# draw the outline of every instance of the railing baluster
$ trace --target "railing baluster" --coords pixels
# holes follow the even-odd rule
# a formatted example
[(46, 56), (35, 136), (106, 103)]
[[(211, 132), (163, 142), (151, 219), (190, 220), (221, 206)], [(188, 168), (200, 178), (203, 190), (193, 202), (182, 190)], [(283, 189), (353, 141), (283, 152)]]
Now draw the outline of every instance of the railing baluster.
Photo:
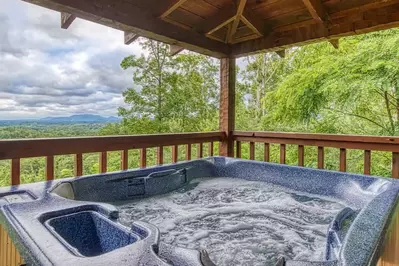
[(173, 163), (177, 163), (178, 159), (178, 145), (174, 145), (172, 148), (172, 161)]
[(318, 147), (318, 168), (320, 169), (324, 169), (324, 147)]
[(270, 160), (270, 144), (268, 143), (264, 143), (264, 160), (265, 162), (269, 162)]
[(100, 153), (99, 162), (99, 172), (102, 173), (106, 173), (107, 171), (107, 152), (102, 152)]
[(392, 155), (392, 177), (395, 178), (399, 178), (399, 152), (393, 152)]
[(53, 180), (54, 178), (54, 156), (51, 155), (46, 157), (46, 180)]
[(214, 152), (213, 151), (214, 147), (213, 149), (214, 143), (212, 142), (211, 141), (208, 145), (208, 155), (209, 157), (213, 156)]
[(123, 170), (127, 170), (128, 168), (128, 150), (122, 150), (121, 153), (121, 169)]
[(203, 158), (203, 143), (198, 143), (197, 148), (197, 157), (199, 158)]
[(140, 148), (140, 167), (142, 168), (146, 168), (147, 156), (147, 150), (146, 148), (142, 148), (141, 150)]
[(157, 149), (157, 164), (159, 165), (163, 165), (163, 146), (159, 146)]
[(186, 161), (190, 161), (191, 159), (191, 144), (187, 144), (186, 147)]
[(250, 142), (250, 160), (254, 160), (255, 158), (255, 144), (254, 142)]
[(75, 154), (75, 164), (74, 166), (75, 176), (82, 176), (83, 174), (83, 162), (82, 155), (80, 152), (79, 154)]
[(364, 174), (366, 175), (370, 175), (371, 171), (371, 151), (369, 150), (365, 150), (364, 153)]
[(346, 172), (347, 165), (346, 160), (346, 149), (342, 148), (340, 150), (340, 171), (342, 172)]
[(18, 158), (11, 160), (11, 185), (19, 185), (20, 183), (20, 159)]
[(237, 158), (241, 158), (241, 143), (240, 141), (236, 141), (236, 156)]
[(280, 164), (286, 164), (286, 145), (284, 144), (280, 144)]
[(304, 146), (302, 145), (298, 145), (298, 166), (299, 166), (303, 167), (304, 165)]

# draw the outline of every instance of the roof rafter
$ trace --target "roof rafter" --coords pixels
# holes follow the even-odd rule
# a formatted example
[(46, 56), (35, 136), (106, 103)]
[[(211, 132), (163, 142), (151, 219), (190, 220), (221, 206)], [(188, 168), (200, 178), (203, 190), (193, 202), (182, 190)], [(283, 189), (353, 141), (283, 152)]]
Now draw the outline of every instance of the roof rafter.
[(137, 33), (138, 35), (166, 43), (178, 45), (187, 49), (215, 57), (227, 57), (231, 52), (231, 47), (223, 43), (208, 38), (202, 34), (192, 31), (187, 30), (166, 22), (153, 15), (152, 11), (138, 6), (142, 2), (131, 2), (120, 0), (114, 0), (111, 5), (109, 0), (87, 0), (83, 1), (79, 0), (23, 0), (25, 1), (61, 12), (67, 12), (81, 18), (115, 28), (124, 31)]
[(257, 18), (253, 13), (253, 12), (246, 10), (244, 10), (241, 18), (242, 22), (247, 25), (250, 29), (260, 36), (263, 36), (265, 33), (266, 29), (265, 24), (263, 20)]
[(239, 0), (239, 1), (236, 14), (232, 23), (232, 25), (228, 32), (228, 42), (232, 42), (238, 27), (239, 23), (241, 20), (242, 15), (247, 2), (247, 0)]
[(333, 39), (329, 40), (329, 42), (335, 49), (339, 49), (339, 39)]
[(305, 5), (314, 19), (320, 22), (324, 22), (324, 21), (328, 20), (328, 14), (321, 1), (322, 0), (302, 0)]
[(61, 28), (66, 29), (68, 29), (70, 25), (71, 25), (76, 18), (76, 16), (65, 12), (61, 12)]
[(164, 11), (160, 17), (163, 18), (167, 17), (170, 14), (175, 10), (178, 8), (188, 0), (177, 0), (165, 11)]

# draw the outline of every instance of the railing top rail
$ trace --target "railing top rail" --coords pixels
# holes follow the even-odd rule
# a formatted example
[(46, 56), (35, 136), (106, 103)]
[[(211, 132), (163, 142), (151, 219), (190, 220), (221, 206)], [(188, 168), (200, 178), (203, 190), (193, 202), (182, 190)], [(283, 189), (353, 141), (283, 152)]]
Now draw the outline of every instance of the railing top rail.
[(346, 142), (369, 143), (373, 143), (390, 144), (399, 145), (399, 137), (387, 136), (377, 136), (355, 135), (350, 135), (328, 134), (300, 133), (298, 132), (260, 132), (238, 131), (234, 131), (233, 134), (234, 138), (241, 137), (266, 138), (280, 139), (303, 140), (328, 141)]
[(60, 138), (34, 139), (0, 140), (0, 160), (58, 155), (98, 152), (109, 151), (114, 151), (130, 149), (148, 148), (164, 146), (190, 144), (203, 142), (220, 141), (224, 140), (226, 136), (224, 132), (206, 132), (202, 133), (189, 133), (167, 134), (138, 135), (128, 136), (106, 136), (84, 137)]

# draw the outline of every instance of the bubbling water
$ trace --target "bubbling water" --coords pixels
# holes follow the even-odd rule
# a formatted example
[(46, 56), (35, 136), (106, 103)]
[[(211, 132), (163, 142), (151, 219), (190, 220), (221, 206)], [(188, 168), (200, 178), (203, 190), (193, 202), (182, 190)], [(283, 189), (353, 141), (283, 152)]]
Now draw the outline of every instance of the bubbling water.
[(195, 249), (206, 249), (212, 260), (218, 265), (273, 265), (279, 256), (283, 256), (288, 259), (303, 260), (322, 260), (325, 247), (327, 229), (334, 216), (345, 206), (336, 200), (295, 192), (283, 187), (261, 182), (249, 181), (231, 178), (203, 178), (193, 180), (190, 184), (183, 188), (170, 193), (149, 198), (114, 204), (120, 209), (120, 222), (127, 226), (131, 226), (132, 222), (139, 220), (153, 224), (159, 228), (162, 242), (181, 247)]

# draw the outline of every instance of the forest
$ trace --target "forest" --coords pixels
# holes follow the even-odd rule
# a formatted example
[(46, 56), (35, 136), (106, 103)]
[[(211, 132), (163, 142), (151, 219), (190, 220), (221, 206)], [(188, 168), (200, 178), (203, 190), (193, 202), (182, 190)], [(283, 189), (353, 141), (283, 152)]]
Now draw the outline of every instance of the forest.
[[(339, 50), (327, 42), (292, 48), (286, 51), (286, 57), (280, 58), (276, 53), (265, 53), (251, 56), (238, 60), (236, 98), (236, 130), (299, 132), (399, 136), (399, 30), (394, 29), (357, 36), (341, 38)], [(84, 125), (42, 126), (32, 125), (0, 127), (1, 139), (95, 135), (121, 135), (177, 132), (218, 131), (219, 81), (219, 66), (217, 60), (187, 51), (173, 57), (169, 56), (168, 45), (140, 38), (140, 44), (144, 52), (140, 57), (132, 55), (121, 60), (121, 68), (133, 70), (132, 85), (122, 93), (127, 107), (119, 107), (118, 112), (122, 122), (88, 126)], [(44, 180), (44, 158), (30, 158), (21, 160), (21, 178), (23, 183)], [(372, 175), (390, 176), (391, 153), (372, 152)], [(55, 156), (55, 176), (59, 178), (73, 176), (73, 160), (72, 156)], [(363, 173), (363, 151), (349, 150), (347, 156), (348, 172)], [(337, 170), (339, 165), (339, 149), (326, 148), (325, 155), (326, 169)], [(84, 154), (84, 174), (98, 173), (98, 154)], [(317, 168), (317, 147), (305, 147), (305, 166)], [(9, 185), (10, 161), (0, 161), (0, 186)], [(111, 152), (108, 157), (108, 171), (120, 170), (119, 152)], [(287, 145), (287, 164), (297, 165), (297, 147)], [(138, 167), (138, 151), (131, 151), (129, 167)], [(271, 160), (278, 163), (278, 145), (271, 145)], [(155, 165), (155, 151), (149, 150), (149, 165)], [(255, 157), (260, 161), (263, 157), (263, 150), (260, 146)], [(243, 145), (243, 157), (248, 158), (248, 145)], [(166, 150), (165, 157), (169, 158), (170, 150)]]

